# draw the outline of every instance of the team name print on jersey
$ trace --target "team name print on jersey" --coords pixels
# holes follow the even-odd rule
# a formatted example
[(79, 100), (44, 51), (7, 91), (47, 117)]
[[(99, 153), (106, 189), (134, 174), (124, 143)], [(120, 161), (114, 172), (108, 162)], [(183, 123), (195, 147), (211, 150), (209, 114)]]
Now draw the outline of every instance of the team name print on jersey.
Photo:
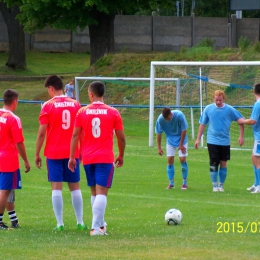
[(87, 109), (86, 112), (86, 114), (90, 114), (95, 115), (102, 114), (107, 115), (107, 109)]
[(2, 117), (0, 117), (0, 122), (6, 124), (7, 119)]
[(55, 108), (62, 107), (75, 107), (75, 103), (73, 102), (69, 102), (63, 101), (65, 102), (55, 102), (54, 104)]

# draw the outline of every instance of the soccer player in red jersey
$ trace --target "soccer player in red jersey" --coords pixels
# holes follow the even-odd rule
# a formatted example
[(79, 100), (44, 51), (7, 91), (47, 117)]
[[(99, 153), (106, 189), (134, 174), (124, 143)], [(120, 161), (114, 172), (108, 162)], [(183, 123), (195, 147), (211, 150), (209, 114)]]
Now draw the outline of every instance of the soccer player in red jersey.
[[(92, 218), (92, 227), (90, 233), (91, 236), (100, 235), (106, 235), (106, 225), (104, 221), (104, 216), (107, 203), (107, 199), (108, 189), (111, 187), (114, 173), (114, 161), (117, 168), (123, 165), (124, 152), (126, 143), (123, 129), (123, 125), (121, 117), (119, 113), (116, 109), (104, 104), (103, 96), (105, 91), (105, 86), (100, 82), (96, 81), (91, 83), (88, 89), (88, 93), (91, 104), (79, 110), (76, 119), (71, 144), (70, 160), (68, 165), (71, 171), (76, 171), (78, 167), (76, 160), (76, 150), (78, 142), (83, 132), (83, 137), (81, 141), (82, 157), (83, 162), (88, 184), (91, 190)], [(119, 153), (118, 157), (114, 159), (113, 145), (114, 135), (114, 131), (116, 136), (118, 145)]]
[(0, 109), (0, 229), (9, 229), (3, 222), (3, 216), (7, 203), (8, 197), (12, 189), (21, 189), (21, 185), (22, 186), (19, 166), (19, 153), (22, 158), (24, 162), (25, 168), (25, 172), (30, 172), (30, 165), (27, 156), (25, 147), (21, 121), (20, 118), (13, 113), (17, 107), (18, 103), (18, 93), (14, 90), (9, 89), (4, 92), (3, 101), (4, 99), (4, 105), (2, 109)]
[[(45, 86), (51, 98), (50, 100), (44, 103), (39, 116), (39, 120), (40, 124), (36, 144), (35, 164), (40, 169), (42, 165), (42, 161), (40, 156), (40, 152), (46, 136), (46, 141), (44, 151), (44, 156), (48, 159), (46, 159), (48, 175), (48, 180), (52, 185), (52, 202), (55, 215), (57, 221), (57, 225), (54, 230), (60, 231), (64, 230), (63, 215), (63, 205), (62, 190), (63, 182), (67, 182), (71, 193), (72, 202), (77, 220), (77, 227), (79, 230), (83, 230), (87, 228), (83, 221), (83, 204), (81, 191), (79, 185), (80, 177), (79, 166), (76, 172), (71, 172), (68, 168), (68, 163), (70, 152), (70, 143), (72, 135), (75, 118), (78, 111), (81, 106), (77, 101), (63, 95), (63, 84), (61, 78), (55, 75), (52, 75), (47, 78), (45, 82)], [(79, 150), (77, 145), (75, 154), (76, 164), (79, 165)]]

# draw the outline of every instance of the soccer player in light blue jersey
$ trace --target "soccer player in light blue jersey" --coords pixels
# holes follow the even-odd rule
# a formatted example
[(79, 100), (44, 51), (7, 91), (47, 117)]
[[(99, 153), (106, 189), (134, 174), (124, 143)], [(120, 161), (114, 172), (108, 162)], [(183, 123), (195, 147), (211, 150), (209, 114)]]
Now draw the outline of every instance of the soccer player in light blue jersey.
[(187, 186), (188, 170), (188, 165), (186, 161), (188, 143), (187, 132), (188, 124), (186, 120), (185, 116), (181, 111), (177, 110), (170, 110), (170, 108), (164, 108), (161, 115), (157, 119), (155, 130), (157, 136), (157, 140), (158, 154), (162, 156), (163, 152), (161, 145), (162, 133), (165, 132), (167, 139), (166, 151), (168, 159), (167, 172), (168, 178), (170, 182), (166, 189), (174, 188), (174, 177), (175, 173), (174, 162), (174, 157), (177, 149), (178, 150), (180, 162), (181, 162), (181, 168), (183, 179), (183, 184), (181, 189), (185, 190), (189, 187)]
[[(195, 143), (195, 147), (197, 150), (199, 144), (206, 125), (209, 123), (207, 134), (207, 143), (210, 160), (210, 175), (213, 187), (213, 192), (217, 192), (219, 191), (224, 192), (223, 186), (225, 182), (227, 174), (227, 161), (230, 160), (230, 126), (233, 120), (234, 121), (240, 122), (238, 121), (244, 117), (236, 109), (229, 105), (224, 103), (225, 99), (225, 95), (223, 91), (217, 90), (214, 94), (214, 103), (206, 106), (201, 116), (199, 121), (200, 125), (199, 127), (197, 139)], [(243, 125), (240, 125), (240, 135), (238, 141), (240, 146), (242, 146), (244, 142), (244, 129)], [(219, 176), (219, 182), (217, 181)], [(219, 164), (220, 166), (218, 171)]]
[(253, 193), (260, 193), (260, 84), (256, 84), (254, 87), (254, 94), (256, 98), (256, 101), (253, 107), (250, 119), (241, 119), (237, 122), (241, 124), (252, 125), (253, 132), (254, 136), (254, 145), (252, 155), (252, 161), (255, 179), (254, 183), (251, 187), (247, 188), (247, 190)]

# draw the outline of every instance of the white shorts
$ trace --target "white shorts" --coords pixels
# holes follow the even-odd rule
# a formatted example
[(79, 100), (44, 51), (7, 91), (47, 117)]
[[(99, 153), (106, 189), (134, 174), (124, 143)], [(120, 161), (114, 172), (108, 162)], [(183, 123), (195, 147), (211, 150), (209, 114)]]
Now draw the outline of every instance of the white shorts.
[(256, 140), (254, 141), (253, 154), (255, 156), (260, 156), (260, 140)]
[(185, 154), (181, 152), (183, 151), (179, 150), (178, 149), (180, 147), (175, 147), (167, 144), (166, 147), (166, 152), (168, 157), (175, 156), (176, 150), (177, 149), (178, 151), (179, 157), (186, 157), (188, 154), (188, 150), (187, 152), (188, 147), (188, 143), (187, 143), (183, 146), (186, 148), (186, 152)]

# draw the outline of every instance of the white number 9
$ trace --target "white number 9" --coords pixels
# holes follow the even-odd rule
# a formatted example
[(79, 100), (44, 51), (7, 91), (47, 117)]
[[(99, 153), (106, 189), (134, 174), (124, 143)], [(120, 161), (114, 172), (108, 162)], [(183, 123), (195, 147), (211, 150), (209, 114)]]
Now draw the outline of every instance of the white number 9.
[(65, 131), (66, 130), (70, 128), (71, 120), (71, 115), (69, 110), (63, 110), (62, 115), (62, 127)]

